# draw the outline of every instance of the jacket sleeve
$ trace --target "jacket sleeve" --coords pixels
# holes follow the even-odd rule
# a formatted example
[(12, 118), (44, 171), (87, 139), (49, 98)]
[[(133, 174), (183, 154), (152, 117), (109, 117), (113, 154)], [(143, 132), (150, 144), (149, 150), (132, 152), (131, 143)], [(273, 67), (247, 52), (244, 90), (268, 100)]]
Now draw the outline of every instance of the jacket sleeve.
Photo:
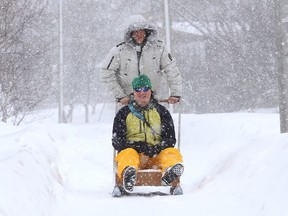
[(159, 112), (161, 113), (161, 134), (162, 140), (160, 144), (162, 150), (169, 147), (174, 147), (176, 142), (175, 133), (174, 123), (171, 115), (168, 110), (164, 107), (163, 106), (159, 108)]
[(102, 83), (106, 84), (108, 88), (112, 93), (115, 98), (122, 98), (126, 96), (126, 95), (123, 90), (123, 89), (120, 85), (117, 78), (118, 74), (118, 72), (120, 69), (120, 57), (119, 50), (117, 46), (114, 46), (110, 51), (106, 57), (102, 62), (101, 67), (101, 71), (100, 78)]
[(182, 79), (180, 71), (178, 67), (177, 66), (176, 61), (171, 55), (168, 51), (164, 43), (160, 44), (163, 48), (162, 57), (161, 55), (160, 64), (160, 69), (164, 71), (164, 72), (167, 76), (167, 79), (170, 90), (170, 95), (173, 96), (182, 96)]
[(119, 152), (126, 148), (127, 148), (127, 144), (126, 135), (127, 132), (126, 127), (126, 116), (128, 115), (125, 115), (125, 107), (118, 111), (114, 119), (112, 133), (112, 144), (115, 150), (116, 150)]

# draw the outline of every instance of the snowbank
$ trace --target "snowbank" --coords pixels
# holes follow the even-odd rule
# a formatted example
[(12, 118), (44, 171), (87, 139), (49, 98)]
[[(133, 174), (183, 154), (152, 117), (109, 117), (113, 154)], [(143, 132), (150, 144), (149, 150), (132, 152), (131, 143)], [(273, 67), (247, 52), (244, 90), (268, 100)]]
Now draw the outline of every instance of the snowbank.
[[(71, 125), (52, 123), (57, 121), (56, 115), (42, 122), (15, 127), (0, 122), (0, 216), (91, 216), (100, 215), (123, 216), (127, 215), (127, 209), (131, 212), (137, 212), (137, 216), (144, 216), (148, 214), (169, 216), (182, 215), (208, 216), (212, 215), (231, 216), (287, 216), (288, 208), (286, 204), (288, 197), (288, 134), (279, 134), (279, 115), (275, 113), (264, 112), (260, 113), (232, 113), (196, 115), (192, 114), (183, 114), (181, 126), (181, 141), (180, 146), (184, 159), (185, 171), (181, 179), (181, 185), (185, 194), (181, 196), (143, 197), (125, 197), (117, 199), (110, 196), (114, 185), (112, 158), (111, 133), (114, 114), (114, 107), (107, 106), (102, 114), (100, 106), (89, 124), (84, 124), (84, 110), (77, 111), (74, 116), (75, 122)], [(177, 129), (177, 114), (173, 115)]]
[(0, 182), (0, 216), (49, 216), (54, 215), (58, 212), (57, 205), (61, 203), (62, 185), (62, 178), (58, 168), (58, 151), (55, 140), (49, 131), (45, 127), (45, 125), (27, 125), (23, 127), (15, 127), (0, 123), (0, 171), (1, 175)]

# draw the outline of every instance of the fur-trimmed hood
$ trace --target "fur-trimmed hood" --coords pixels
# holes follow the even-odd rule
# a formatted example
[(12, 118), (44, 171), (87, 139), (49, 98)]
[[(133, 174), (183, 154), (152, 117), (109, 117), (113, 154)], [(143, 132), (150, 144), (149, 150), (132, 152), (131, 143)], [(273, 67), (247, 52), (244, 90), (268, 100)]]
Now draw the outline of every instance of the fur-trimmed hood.
[(142, 29), (146, 30), (147, 34), (146, 43), (152, 43), (152, 44), (157, 41), (157, 30), (156, 26), (151, 23), (150, 23), (141, 15), (133, 15), (129, 17), (124, 33), (124, 39), (125, 43), (133, 47), (135, 44), (131, 35), (132, 32), (135, 31)]

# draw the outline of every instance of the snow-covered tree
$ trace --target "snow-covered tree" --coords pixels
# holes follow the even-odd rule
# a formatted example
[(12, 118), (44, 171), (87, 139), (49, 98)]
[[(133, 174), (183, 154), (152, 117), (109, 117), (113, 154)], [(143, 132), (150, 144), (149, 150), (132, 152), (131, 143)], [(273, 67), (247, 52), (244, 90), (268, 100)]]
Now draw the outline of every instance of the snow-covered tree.
[(46, 100), (50, 96), (52, 88), (53, 76), (51, 64), (53, 48), (55, 45), (53, 35), (48, 35), (49, 31), (47, 31), (52, 24), (52, 20), (49, 17), (47, 9), (48, 6), (47, 1), (40, 2), (32, 0), (2, 0), (0, 3), (0, 113), (1, 121), (7, 122), (9, 118), (13, 117), (14, 124), (19, 124), (27, 114), (38, 108), (40, 104)]
[[(277, 52), (276, 41), (277, 30), (276, 32), (275, 8), (274, 1), (270, 0), (262, 1), (258, 0), (252, 1), (229, 1), (225, 0), (211, 1), (213, 0), (195, 1), (181, 0), (179, 1), (171, 1), (172, 19), (176, 22), (182, 23), (185, 28), (173, 32), (174, 51), (179, 59), (179, 65), (182, 69), (184, 80), (184, 85), (186, 94), (185, 99), (191, 107), (196, 109), (197, 112), (222, 112), (273, 106), (277, 105), (277, 94), (276, 57), (275, 53)], [(180, 40), (178, 35), (183, 34), (181, 31), (186, 31), (184, 40)], [(183, 48), (183, 42), (187, 48)], [(198, 51), (194, 49), (198, 47)]]

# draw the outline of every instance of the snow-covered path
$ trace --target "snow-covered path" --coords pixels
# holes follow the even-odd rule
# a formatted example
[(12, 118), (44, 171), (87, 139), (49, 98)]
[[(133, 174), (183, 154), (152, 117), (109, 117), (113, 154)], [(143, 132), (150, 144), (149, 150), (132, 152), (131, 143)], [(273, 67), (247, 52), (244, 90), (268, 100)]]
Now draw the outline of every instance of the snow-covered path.
[[(111, 193), (113, 186), (113, 174), (111, 136), (114, 107), (107, 107), (101, 118), (95, 115), (89, 124), (81, 123), (83, 112), (76, 113), (74, 123), (70, 125), (56, 123), (56, 117), (18, 127), (14, 127), (0, 123), (0, 216), (82, 216), (93, 216), (101, 214), (109, 216), (133, 214), (142, 215), (183, 215), (208, 216), (212, 215), (231, 216), (287, 216), (288, 208), (286, 204), (288, 190), (287, 186), (288, 176), (288, 134), (279, 134), (279, 114), (271, 113), (230, 113), (197, 115), (191, 114), (182, 116), (181, 151), (184, 157), (185, 169), (181, 182), (185, 195), (178, 196), (130, 197), (112, 198)], [(175, 118), (177, 124), (177, 114)]]
[[(95, 215), (100, 212), (106, 215), (127, 215), (127, 211), (135, 212), (139, 215), (145, 215), (157, 212), (165, 212), (165, 215), (195, 215), (199, 216), (216, 215), (226, 216), (237, 215), (249, 215), (253, 216), (260, 215), (274, 215), (277, 210), (281, 216), (281, 201), (284, 207), (284, 198), (280, 195), (288, 175), (281, 172), (278, 167), (287, 168), (288, 163), (285, 155), (287, 151), (288, 137), (279, 135), (278, 128), (278, 114), (256, 114), (239, 113), (235, 114), (185, 115), (182, 121), (181, 148), (185, 161), (185, 172), (182, 178), (183, 196), (134, 197), (112, 198), (111, 193), (113, 186), (111, 134), (111, 124), (113, 120), (113, 115), (105, 115), (106, 119), (97, 124), (77, 126), (77, 131), (74, 136), (69, 138), (73, 142), (61, 146), (63, 168), (66, 174), (67, 215)], [(177, 115), (174, 115), (175, 121), (177, 127)], [(271, 176), (278, 176), (276, 182)], [(272, 159), (279, 157), (278, 163)], [(275, 147), (270, 141), (276, 142)]]

